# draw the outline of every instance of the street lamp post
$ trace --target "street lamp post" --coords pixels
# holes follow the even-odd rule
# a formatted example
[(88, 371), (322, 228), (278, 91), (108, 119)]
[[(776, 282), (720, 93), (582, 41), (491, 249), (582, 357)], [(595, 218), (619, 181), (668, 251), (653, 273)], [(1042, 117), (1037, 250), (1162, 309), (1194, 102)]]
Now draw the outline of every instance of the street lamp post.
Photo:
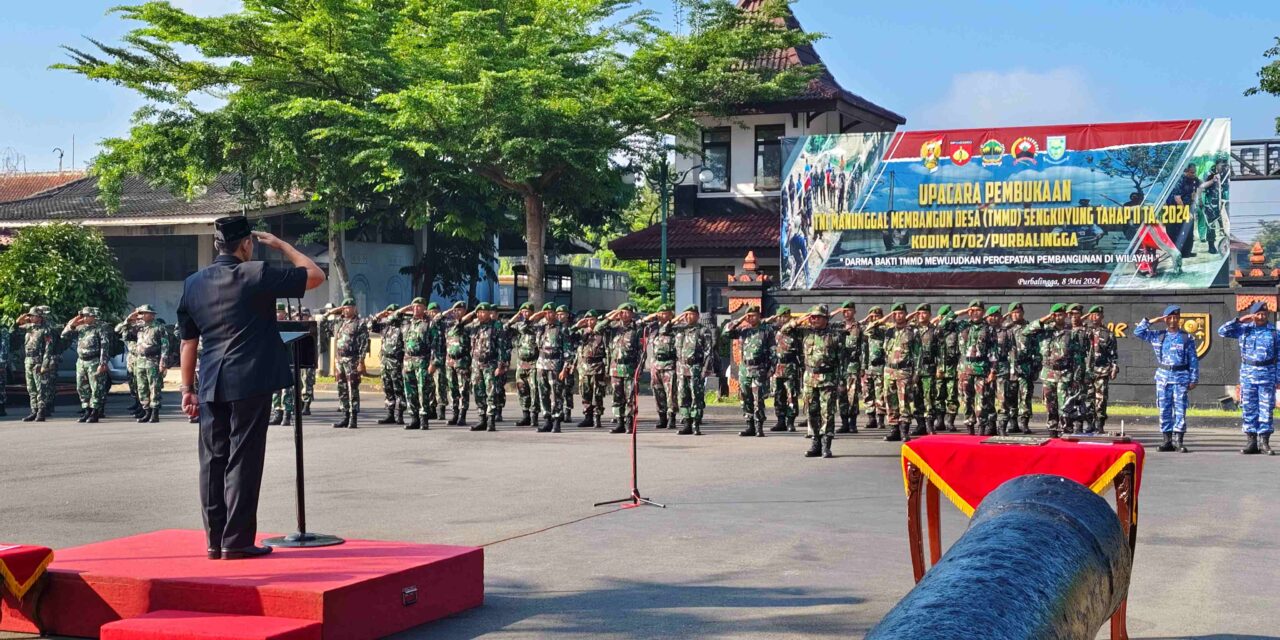
[(714, 178), (713, 173), (700, 164), (690, 168), (673, 176), (664, 157), (659, 167), (656, 181), (641, 172), (632, 173), (629, 180), (624, 175), (624, 180), (637, 186), (647, 184), (658, 190), (660, 199), (660, 300), (663, 305), (668, 303), (670, 296), (668, 280), (669, 263), (668, 258), (668, 234), (669, 202), (673, 189), (684, 182), (690, 173), (699, 169), (698, 178), (699, 184), (705, 184)]

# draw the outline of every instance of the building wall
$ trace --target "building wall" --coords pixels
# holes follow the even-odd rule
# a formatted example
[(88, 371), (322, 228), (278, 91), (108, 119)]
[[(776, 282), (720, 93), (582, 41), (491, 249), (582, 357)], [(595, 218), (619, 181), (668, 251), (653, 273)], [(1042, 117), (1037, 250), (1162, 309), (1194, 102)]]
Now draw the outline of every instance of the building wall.
[[(689, 305), (701, 305), (702, 297), (702, 268), (707, 267), (728, 267), (736, 269), (742, 264), (743, 257), (735, 258), (719, 258), (677, 259), (672, 262), (675, 268), (675, 294), (674, 301), (677, 311)], [(777, 257), (757, 257), (758, 264), (763, 267), (776, 267), (780, 264)]]
[[(776, 196), (778, 191), (761, 192), (757, 190), (754, 183), (755, 165), (755, 126), (783, 124), (786, 128), (786, 137), (834, 133), (839, 131), (839, 117), (834, 111), (819, 115), (812, 123), (806, 122), (805, 114), (800, 114), (795, 124), (790, 114), (775, 114), (742, 116), (731, 119), (707, 119), (704, 124), (706, 128), (731, 126), (730, 157), (730, 190), (725, 193), (700, 193), (699, 198), (726, 199), (747, 197)], [(677, 172), (683, 172), (701, 163), (701, 155), (687, 156), (677, 154), (674, 161)], [(693, 170), (682, 184), (697, 185), (697, 172)], [(695, 149), (701, 149), (701, 139), (681, 143)]]
[[(345, 253), (352, 291), (361, 313), (366, 314), (385, 308), (389, 304), (406, 305), (414, 296), (411, 277), (400, 273), (401, 268), (414, 265), (415, 259), (415, 248), (411, 245), (400, 245), (347, 241), (345, 245)], [(319, 294), (308, 296), (307, 300), (317, 299), (321, 307), (326, 301), (341, 302), (341, 293), (338, 282), (330, 275), (327, 301)]]
[(132, 308), (144, 304), (150, 304), (156, 309), (157, 317), (169, 323), (176, 322), (177, 315), (176, 311), (183, 291), (183, 281), (128, 281), (128, 299)]

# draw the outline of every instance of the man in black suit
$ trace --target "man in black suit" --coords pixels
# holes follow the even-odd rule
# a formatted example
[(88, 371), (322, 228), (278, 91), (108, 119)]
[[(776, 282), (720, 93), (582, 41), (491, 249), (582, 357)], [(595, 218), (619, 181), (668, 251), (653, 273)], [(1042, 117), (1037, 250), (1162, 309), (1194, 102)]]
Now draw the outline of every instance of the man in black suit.
[[(232, 216), (215, 220), (215, 247), (219, 253), (212, 264), (187, 278), (178, 310), (181, 351), (182, 408), (186, 414), (199, 417), (200, 490), (210, 559), (238, 559), (266, 555), (271, 548), (256, 546), (256, 515), (263, 469), (271, 394), (292, 384), (289, 354), (276, 328), (276, 299), (298, 297), (325, 282), (325, 275), (311, 259), (269, 233), (251, 232), (246, 217)], [(281, 252), (294, 268), (275, 268), (261, 261), (251, 261), (255, 243)], [(198, 390), (193, 387), (196, 370), (198, 341), (202, 341)]]

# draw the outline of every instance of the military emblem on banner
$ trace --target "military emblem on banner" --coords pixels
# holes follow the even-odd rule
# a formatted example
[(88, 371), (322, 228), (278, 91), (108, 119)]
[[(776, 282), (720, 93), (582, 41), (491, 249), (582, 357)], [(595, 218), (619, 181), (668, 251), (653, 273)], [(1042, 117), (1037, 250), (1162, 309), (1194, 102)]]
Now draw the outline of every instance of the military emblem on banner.
[(1067, 158), (1067, 142), (1065, 134), (1058, 136), (1048, 136), (1046, 139), (1046, 154), (1049, 162), (1055, 164), (1060, 164)]
[(1005, 146), (998, 140), (991, 138), (982, 143), (980, 150), (983, 166), (997, 166), (1001, 164), (1005, 153)]
[(943, 141), (941, 137), (937, 137), (926, 141), (922, 144), (920, 152), (922, 162), (927, 169), (931, 173), (936, 171), (940, 160), (942, 156), (943, 146)]
[(1196, 355), (1203, 358), (1209, 349), (1213, 333), (1210, 329), (1211, 323), (1210, 313), (1190, 313), (1182, 312), (1181, 317), (1183, 330), (1190, 334), (1195, 338), (1197, 344)]
[(968, 140), (962, 141), (952, 141), (950, 145), (952, 149), (950, 157), (954, 165), (959, 166), (963, 166), (967, 164), (972, 157), (972, 141)]
[(1010, 152), (1014, 159), (1014, 164), (1036, 164), (1036, 157), (1039, 151), (1039, 146), (1035, 139), (1028, 137), (1020, 137), (1014, 141), (1011, 147)]

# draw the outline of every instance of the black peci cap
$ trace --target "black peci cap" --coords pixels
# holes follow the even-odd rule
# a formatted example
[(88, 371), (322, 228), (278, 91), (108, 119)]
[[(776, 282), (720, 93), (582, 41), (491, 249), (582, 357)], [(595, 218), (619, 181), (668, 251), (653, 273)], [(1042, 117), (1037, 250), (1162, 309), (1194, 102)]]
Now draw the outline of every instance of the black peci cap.
[(225, 245), (230, 245), (250, 236), (251, 231), (248, 219), (242, 215), (236, 215), (219, 218), (215, 220), (215, 239), (219, 240)]

